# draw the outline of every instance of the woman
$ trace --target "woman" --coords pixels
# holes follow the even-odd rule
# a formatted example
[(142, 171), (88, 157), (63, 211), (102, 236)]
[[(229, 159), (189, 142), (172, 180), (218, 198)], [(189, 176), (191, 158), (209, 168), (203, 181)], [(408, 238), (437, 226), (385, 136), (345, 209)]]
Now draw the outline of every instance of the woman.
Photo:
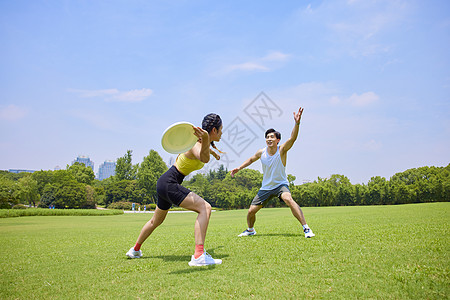
[(165, 173), (160, 177), (157, 183), (157, 207), (151, 220), (146, 223), (142, 229), (135, 245), (125, 254), (130, 258), (140, 258), (142, 255), (140, 248), (142, 244), (151, 234), (164, 220), (170, 207), (176, 205), (189, 210), (197, 212), (198, 214), (195, 224), (195, 252), (189, 263), (190, 266), (202, 266), (222, 263), (221, 259), (213, 259), (204, 249), (205, 238), (211, 212), (211, 205), (199, 196), (181, 185), (183, 178), (193, 171), (201, 169), (205, 163), (209, 161), (211, 154), (217, 159), (221, 159), (215, 152), (210, 149), (210, 145), (216, 149), (214, 142), (220, 140), (222, 133), (222, 121), (219, 115), (211, 113), (205, 116), (202, 123), (202, 128), (198, 127), (193, 127), (194, 133), (198, 138), (197, 143), (188, 151), (178, 156), (174, 165)]

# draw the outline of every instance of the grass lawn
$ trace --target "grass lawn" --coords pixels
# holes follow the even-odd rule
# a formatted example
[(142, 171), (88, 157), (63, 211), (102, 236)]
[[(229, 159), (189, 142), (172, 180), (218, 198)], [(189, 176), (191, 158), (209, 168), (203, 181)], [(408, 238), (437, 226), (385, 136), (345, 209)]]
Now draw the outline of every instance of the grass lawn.
[(258, 213), (255, 227), (258, 235), (250, 237), (237, 237), (246, 227), (246, 210), (212, 212), (205, 248), (212, 256), (224, 260), (222, 265), (207, 267), (189, 267), (188, 262), (194, 250), (193, 230), (196, 213), (179, 213), (169, 214), (164, 224), (155, 231), (142, 247), (144, 258), (129, 260), (124, 254), (134, 243), (141, 228), (152, 215), (148, 214), (130, 214), (107, 216), (37, 216), (0, 219), (0, 248), (2, 258), (0, 264), (0, 299), (137, 299), (238, 298), (297, 299), (314, 298), (337, 299), (373, 298), (382, 299), (448, 299), (450, 295), (450, 202), (391, 206), (303, 208), (305, 216), (316, 237), (305, 239), (298, 223), (287, 208), (266, 208)]

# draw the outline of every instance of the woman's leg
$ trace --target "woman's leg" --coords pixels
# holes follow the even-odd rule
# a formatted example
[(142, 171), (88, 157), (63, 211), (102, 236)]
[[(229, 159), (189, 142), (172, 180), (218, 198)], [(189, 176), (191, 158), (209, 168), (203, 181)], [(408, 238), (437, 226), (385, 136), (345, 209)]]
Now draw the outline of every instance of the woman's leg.
[(198, 214), (195, 224), (195, 245), (204, 245), (207, 229), (209, 223), (209, 219), (211, 214), (211, 205), (202, 198), (191, 191), (186, 198), (180, 203), (180, 207), (197, 212)]
[(157, 207), (154, 212), (153, 216), (143, 227), (141, 231), (137, 240), (137, 244), (142, 244), (151, 234), (157, 227), (163, 223), (168, 212), (168, 210), (162, 210)]

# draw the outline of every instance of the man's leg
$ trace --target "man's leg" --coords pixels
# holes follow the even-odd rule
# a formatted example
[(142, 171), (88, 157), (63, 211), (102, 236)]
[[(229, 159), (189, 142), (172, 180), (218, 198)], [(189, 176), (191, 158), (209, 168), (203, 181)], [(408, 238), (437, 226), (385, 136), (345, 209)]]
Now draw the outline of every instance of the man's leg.
[(290, 208), (292, 213), (297, 220), (302, 224), (303, 230), (304, 233), (306, 238), (310, 238), (315, 236), (315, 235), (312, 231), (307, 224), (302, 211), (299, 205), (294, 201), (290, 192), (283, 192), (280, 197)]
[(248, 228), (253, 228), (256, 220), (256, 213), (264, 206), (260, 205), (251, 205), (248, 211), (247, 218)]
[(292, 213), (297, 220), (303, 225), (307, 224), (300, 206), (293, 200), (291, 193), (287, 192), (283, 192), (281, 195), (281, 199), (290, 207)]
[(256, 219), (256, 213), (264, 206), (260, 205), (255, 205), (251, 204), (249, 209), (248, 212), (247, 217), (247, 221), (248, 227), (245, 231), (238, 235), (239, 237), (246, 236), (251, 236), (256, 234), (256, 232), (253, 227), (255, 223)]

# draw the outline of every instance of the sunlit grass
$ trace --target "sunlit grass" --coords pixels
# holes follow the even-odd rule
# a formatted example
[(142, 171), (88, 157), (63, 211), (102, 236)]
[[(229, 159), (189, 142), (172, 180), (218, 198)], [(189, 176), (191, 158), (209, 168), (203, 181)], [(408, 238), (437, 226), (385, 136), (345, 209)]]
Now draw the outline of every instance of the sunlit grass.
[(143, 224), (150, 218), (152, 214), (127, 214), (114, 216), (32, 217), (0, 219), (1, 248), (2, 258), (0, 265), (0, 299), (7, 299), (123, 299), (252, 298), (317, 298), (340, 299), (368, 298), (389, 299), (445, 299), (449, 296), (450, 203), (444, 203), (391, 206), (303, 208), (308, 223), (316, 234), (315, 238), (305, 239), (300, 227), (288, 208), (264, 209), (258, 212), (256, 226), (257, 236), (237, 238), (238, 234), (246, 228), (246, 210), (213, 212), (207, 236), (206, 249), (213, 257), (223, 259), (223, 265), (195, 268), (187, 266), (194, 249), (193, 229), (196, 213), (169, 214), (165, 222), (142, 247), (144, 258), (132, 260), (126, 258), (125, 253), (133, 244)]

